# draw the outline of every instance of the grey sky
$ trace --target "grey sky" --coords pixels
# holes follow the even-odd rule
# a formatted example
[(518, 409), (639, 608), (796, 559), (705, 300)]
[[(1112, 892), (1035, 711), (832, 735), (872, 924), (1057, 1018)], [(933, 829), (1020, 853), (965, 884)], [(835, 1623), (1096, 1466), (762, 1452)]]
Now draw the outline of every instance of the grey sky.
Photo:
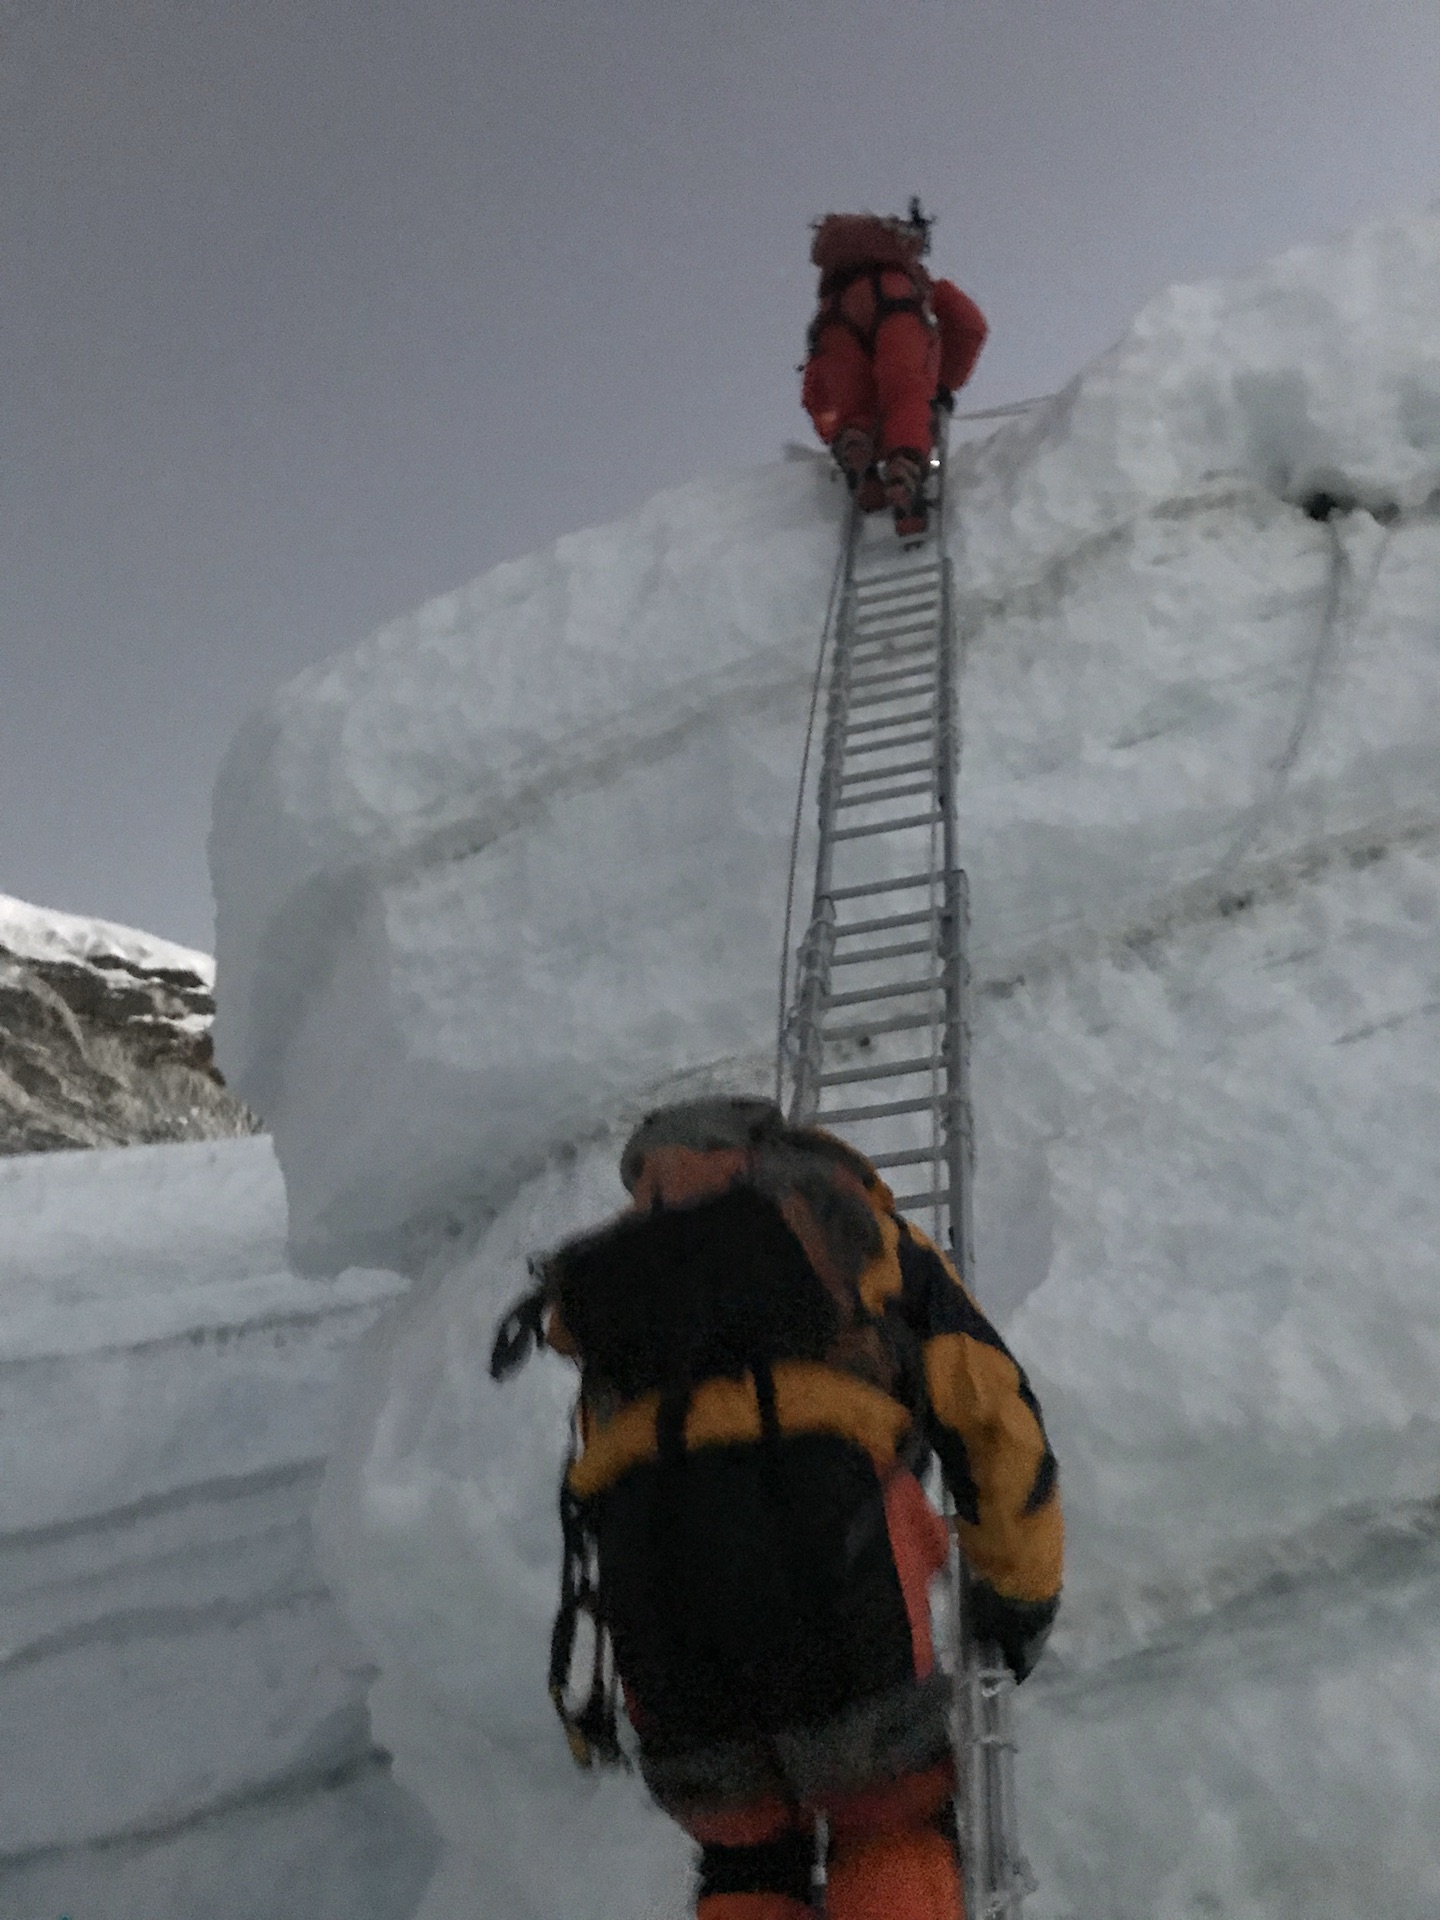
[(807, 222), (832, 206), (898, 207), (916, 189), (939, 214), (934, 261), (978, 299), (994, 330), (965, 403), (977, 406), (1055, 387), (1115, 337), (1146, 297), (1168, 282), (1230, 271), (1366, 216), (1440, 196), (1440, 5), (1431, 0), (404, 0), (0, 0), (0, 890), (208, 945), (210, 908), (203, 847), (213, 773), (235, 724), (279, 681), (413, 605), (568, 529), (621, 515), (654, 490), (704, 472), (765, 461), (805, 430), (794, 373), (811, 297)]

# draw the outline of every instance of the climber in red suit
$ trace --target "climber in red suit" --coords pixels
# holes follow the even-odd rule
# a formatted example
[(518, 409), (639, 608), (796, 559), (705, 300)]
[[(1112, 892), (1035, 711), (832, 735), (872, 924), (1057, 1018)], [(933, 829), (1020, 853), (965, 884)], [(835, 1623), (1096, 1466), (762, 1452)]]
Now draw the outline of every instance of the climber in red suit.
[(864, 512), (890, 505), (902, 539), (922, 533), (926, 527), (925, 482), (932, 443), (932, 408), (952, 405), (953, 392), (968, 380), (987, 334), (987, 323), (973, 301), (948, 279), (933, 280), (920, 262), (929, 245), (929, 223), (915, 198), (905, 219), (867, 214), (829, 214), (817, 224), (810, 257), (820, 271), (818, 309), (809, 334), (801, 397), (821, 439), (829, 446)]

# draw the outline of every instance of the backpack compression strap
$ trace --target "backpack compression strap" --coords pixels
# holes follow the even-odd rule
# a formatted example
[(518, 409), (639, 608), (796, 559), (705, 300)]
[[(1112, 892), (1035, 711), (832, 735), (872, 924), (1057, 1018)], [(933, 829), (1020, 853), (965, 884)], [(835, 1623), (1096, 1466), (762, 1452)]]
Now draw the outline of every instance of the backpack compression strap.
[[(595, 1764), (629, 1766), (619, 1740), (618, 1677), (608, 1630), (600, 1607), (596, 1541), (586, 1521), (582, 1503), (569, 1487), (568, 1472), (574, 1457), (573, 1447), (561, 1480), (559, 1500), (563, 1546), (560, 1603), (552, 1630), (548, 1689), (576, 1764), (586, 1769)], [(579, 1619), (585, 1613), (591, 1620), (593, 1651), (588, 1695), (578, 1707), (571, 1704), (570, 1683)]]

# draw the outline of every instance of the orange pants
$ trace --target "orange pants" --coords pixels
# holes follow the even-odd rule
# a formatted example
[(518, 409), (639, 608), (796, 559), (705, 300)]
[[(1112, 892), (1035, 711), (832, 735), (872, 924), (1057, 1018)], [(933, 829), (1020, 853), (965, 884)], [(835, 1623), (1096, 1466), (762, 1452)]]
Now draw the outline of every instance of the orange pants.
[[(831, 1839), (826, 1894), (826, 1920), (964, 1920), (959, 1869), (951, 1837), (950, 1800), (954, 1785), (952, 1768), (946, 1765), (886, 1786), (836, 1798), (829, 1807)], [(814, 1834), (804, 1815), (796, 1815), (788, 1832), (758, 1846), (706, 1850), (702, 1862), (702, 1889), (696, 1920), (806, 1920), (811, 1911), (806, 1891)]]
[[(963, 1920), (960, 1876), (953, 1840), (954, 1767), (948, 1760), (924, 1772), (825, 1797), (816, 1807), (796, 1808), (778, 1799), (685, 1819), (684, 1825), (703, 1847), (697, 1920), (806, 1920), (816, 1815), (827, 1815), (830, 1834), (826, 1920)], [(909, 1619), (915, 1671), (922, 1676), (934, 1670), (926, 1592), (946, 1553), (946, 1530), (912, 1474), (896, 1471), (883, 1490), (887, 1527)]]
[(804, 369), (802, 400), (821, 438), (828, 446), (845, 427), (858, 427), (876, 436), (878, 458), (903, 448), (927, 457), (932, 443), (931, 408), (937, 389), (940, 361), (940, 337), (914, 313), (895, 313), (880, 321), (872, 356), (846, 326), (837, 322), (825, 327)]

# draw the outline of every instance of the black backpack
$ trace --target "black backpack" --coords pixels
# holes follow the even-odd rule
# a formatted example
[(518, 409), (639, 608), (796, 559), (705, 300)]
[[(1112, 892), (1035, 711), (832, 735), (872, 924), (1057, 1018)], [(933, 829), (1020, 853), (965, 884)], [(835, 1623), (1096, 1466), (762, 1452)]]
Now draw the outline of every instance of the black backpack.
[[(832, 1363), (838, 1342), (863, 1308), (840, 1299), (816, 1272), (777, 1203), (745, 1183), (714, 1198), (620, 1219), (567, 1243), (537, 1266), (538, 1285), (502, 1321), (491, 1366), (497, 1380), (514, 1371), (556, 1311), (580, 1361), (584, 1404), (603, 1413), (657, 1393), (656, 1458), (598, 1499), (582, 1503), (569, 1486), (569, 1458), (559, 1492), (564, 1551), (560, 1605), (552, 1637), (549, 1688), (577, 1762), (619, 1761), (617, 1665), (661, 1707), (657, 1718), (689, 1740), (713, 1740), (773, 1717), (778, 1724), (837, 1711), (849, 1696), (904, 1677), (870, 1670), (879, 1636), (868, 1631), (863, 1610), (890, 1604), (885, 1535), (871, 1473), (840, 1440), (821, 1435), (781, 1438), (772, 1369), (781, 1360)], [(703, 1380), (754, 1377), (762, 1443), (687, 1455), (684, 1435), (693, 1391)], [(587, 1696), (572, 1702), (571, 1677), (580, 1625), (587, 1619), (591, 1640)], [(696, 1507), (728, 1518), (730, 1546), (721, 1546), (695, 1518)]]
[(628, 1216), (564, 1246), (547, 1263), (550, 1286), (564, 1325), (579, 1351), (586, 1388), (629, 1401), (651, 1391), (683, 1399), (699, 1380), (753, 1372), (760, 1381), (776, 1359), (823, 1360), (841, 1329), (841, 1306), (815, 1271), (777, 1205), (746, 1184), (687, 1206)]

